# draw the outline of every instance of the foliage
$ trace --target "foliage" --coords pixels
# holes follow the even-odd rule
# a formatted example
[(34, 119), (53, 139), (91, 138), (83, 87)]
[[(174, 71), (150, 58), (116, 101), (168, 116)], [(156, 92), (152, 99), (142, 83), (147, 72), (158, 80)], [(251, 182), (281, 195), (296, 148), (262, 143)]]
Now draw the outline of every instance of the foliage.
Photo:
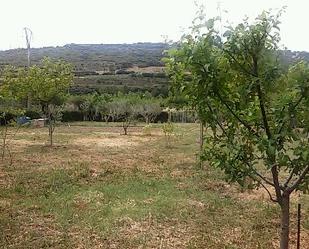
[(159, 98), (154, 98), (147, 95), (140, 99), (140, 100), (137, 107), (139, 109), (137, 110), (140, 115), (144, 117), (146, 123), (148, 124), (154, 121), (154, 120), (162, 111), (161, 103), (161, 99)]
[(40, 66), (35, 65), (28, 68), (18, 68), (10, 67), (6, 68), (4, 72), (2, 88), (4, 93), (10, 98), (21, 101), (29, 98), (35, 104), (40, 105), (42, 111), (49, 121), (49, 126), (50, 142), (52, 146), (52, 137), (55, 122), (59, 116), (58, 106), (63, 105), (68, 94), (68, 90), (73, 81), (72, 69), (70, 65), (61, 61), (52, 61), (46, 57), (42, 62)]
[[(281, 66), (278, 59), (278, 44), (280, 40), (278, 24), (281, 12), (274, 16), (267, 12), (263, 12), (252, 25), (246, 20), (234, 28), (230, 27), (225, 33), (225, 39), (221, 38), (215, 28), (215, 18), (204, 23), (207, 30), (205, 34), (185, 36), (177, 49), (171, 50), (167, 62), (174, 89), (183, 93), (189, 100), (190, 105), (198, 111), (200, 118), (211, 126), (212, 134), (207, 136), (204, 151), (204, 159), (209, 161), (212, 165), (225, 171), (228, 181), (235, 181), (244, 186), (246, 178), (250, 177), (257, 187), (260, 186), (266, 189), (271, 199), (280, 205), (282, 212), (282, 228), (280, 248), (288, 248), (289, 218), (289, 196), (296, 189), (308, 190), (309, 178), (309, 153), (308, 127), (309, 93), (309, 67), (304, 61), (292, 66), (286, 71)], [(270, 193), (269, 188), (274, 188), (275, 196)]]
[(144, 126), (143, 129), (143, 134), (146, 136), (151, 136), (152, 130), (153, 128), (151, 124), (148, 124)]
[[(5, 161), (6, 154), (8, 154), (10, 159), (9, 160), (10, 164), (12, 164), (13, 157), (11, 151), (9, 144), (18, 132), (20, 127), (16, 122), (15, 118), (19, 115), (22, 115), (24, 111), (16, 102), (13, 95), (2, 85), (0, 87), (0, 139), (1, 143), (0, 146), (0, 150), (1, 158), (2, 162)], [(11, 134), (9, 134), (9, 127), (15, 128), (11, 130)]]
[(114, 100), (115, 107), (115, 111), (117, 114), (119, 118), (120, 116), (122, 120), (122, 124), (124, 131), (124, 135), (127, 135), (127, 130), (131, 124), (133, 120), (137, 117), (138, 113), (138, 109), (137, 107), (139, 103), (140, 99), (140, 96), (135, 94), (131, 94), (125, 95), (119, 94)]
[(175, 127), (173, 123), (171, 122), (166, 122), (168, 123), (164, 123), (162, 127), (162, 130), (164, 134), (166, 142), (166, 146), (169, 147), (171, 147), (171, 141), (173, 134), (174, 136), (175, 131)]
[(68, 89), (72, 82), (73, 77), (71, 72), (72, 70), (70, 65), (60, 61), (54, 62), (47, 58), (42, 61), (42, 66), (33, 66), (28, 69), (23, 68), (7, 67), (4, 72), (3, 79), (3, 90), (12, 98), (21, 100), (30, 96), (31, 100), (41, 105), (43, 109), (50, 104), (57, 105), (62, 105), (67, 95)]
[[(95, 120), (99, 115), (103, 118), (107, 113), (107, 109), (106, 104), (107, 102), (111, 101), (111, 96), (107, 94), (103, 94), (101, 95), (97, 93), (93, 93), (95, 94), (79, 95), (71, 95), (68, 100), (67, 103), (67, 110), (74, 111), (78, 111), (82, 112), (84, 117), (84, 121), (89, 120)], [(73, 108), (70, 108), (70, 105), (73, 105)]]

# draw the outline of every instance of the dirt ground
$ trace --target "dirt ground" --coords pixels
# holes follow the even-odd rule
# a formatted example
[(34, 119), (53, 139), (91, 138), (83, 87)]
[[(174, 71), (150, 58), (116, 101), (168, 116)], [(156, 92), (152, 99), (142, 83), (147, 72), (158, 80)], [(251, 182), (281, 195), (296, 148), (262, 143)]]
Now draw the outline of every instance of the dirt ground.
[[(130, 128), (127, 137), (119, 126), (100, 126), (90, 123), (85, 125), (60, 126), (56, 128), (53, 147), (48, 146), (48, 134), (45, 128), (36, 129), (26, 128), (19, 131), (13, 139), (8, 141), (12, 157), (12, 165), (8, 153), (0, 165), (0, 248), (153, 248), (209, 248), (213, 249), (230, 248), (278, 248), (279, 226), (279, 208), (269, 201), (268, 195), (263, 189), (249, 190), (241, 189), (238, 185), (226, 182), (223, 173), (204, 164), (204, 169), (200, 169), (197, 162), (199, 127), (195, 124), (186, 124), (178, 125), (170, 143), (166, 141), (160, 125), (154, 125), (146, 135), (142, 126)], [(296, 248), (296, 206), (299, 200), (302, 204), (302, 249), (309, 248), (309, 197), (305, 195), (292, 197), (291, 216), (291, 249)]]

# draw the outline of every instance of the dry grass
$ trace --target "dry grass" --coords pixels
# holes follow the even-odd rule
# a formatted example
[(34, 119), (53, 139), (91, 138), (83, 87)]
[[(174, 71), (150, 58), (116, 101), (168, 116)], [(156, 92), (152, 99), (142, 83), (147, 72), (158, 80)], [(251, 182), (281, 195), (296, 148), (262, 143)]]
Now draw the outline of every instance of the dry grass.
[(161, 73), (165, 72), (165, 67), (143, 67), (143, 68), (135, 66), (136, 67), (129, 68), (126, 70), (131, 71), (145, 73)]
[[(278, 208), (268, 201), (267, 195), (262, 190), (244, 191), (235, 185), (226, 183), (221, 172), (205, 166), (205, 170), (198, 169), (196, 162), (198, 127), (192, 124), (177, 126), (177, 136), (173, 137), (172, 146), (167, 148), (160, 126), (154, 126), (150, 136), (145, 136), (141, 127), (131, 128), (128, 136), (121, 135), (122, 131), (120, 127), (103, 125), (97, 126), (92, 122), (75, 125), (58, 127), (55, 134), (55, 144), (53, 148), (46, 146), (48, 139), (46, 129), (22, 129), (10, 144), (13, 155), (13, 166), (3, 161), (0, 168), (0, 248), (145, 248), (209, 248), (213, 249), (230, 248), (277, 248), (278, 235), (279, 231)], [(303, 196), (302, 249), (308, 248), (309, 234), (309, 196)], [(292, 248), (295, 248), (296, 219), (295, 215), (296, 199), (295, 195), (293, 199), (291, 232)]]

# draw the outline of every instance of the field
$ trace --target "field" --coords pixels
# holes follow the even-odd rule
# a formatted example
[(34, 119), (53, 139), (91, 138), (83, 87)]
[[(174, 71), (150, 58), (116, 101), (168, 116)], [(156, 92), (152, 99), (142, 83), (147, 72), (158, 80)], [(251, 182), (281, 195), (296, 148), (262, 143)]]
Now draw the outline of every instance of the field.
[[(197, 124), (176, 124), (176, 132), (168, 146), (159, 123), (146, 132), (141, 125), (129, 129), (129, 136), (122, 135), (122, 129), (116, 124), (90, 123), (84, 122), (57, 127), (55, 133), (55, 147), (47, 146), (48, 137), (47, 128), (22, 128), (10, 143), (13, 160), (12, 166), (8, 162), (8, 156), (0, 165), (0, 248), (20, 249), (25, 248), (89, 248), (93, 249), (102, 248), (189, 248), (232, 249), (277, 248), (279, 233), (279, 208), (268, 200), (267, 194), (260, 190), (245, 190), (233, 184), (225, 183), (223, 173), (204, 164), (204, 169), (200, 168), (197, 163), (199, 128)], [(303, 194), (300, 198), (296, 195), (292, 198), (291, 217), (291, 248), (296, 248), (296, 207), (298, 199), (302, 202), (302, 249), (309, 248), (309, 198)]]

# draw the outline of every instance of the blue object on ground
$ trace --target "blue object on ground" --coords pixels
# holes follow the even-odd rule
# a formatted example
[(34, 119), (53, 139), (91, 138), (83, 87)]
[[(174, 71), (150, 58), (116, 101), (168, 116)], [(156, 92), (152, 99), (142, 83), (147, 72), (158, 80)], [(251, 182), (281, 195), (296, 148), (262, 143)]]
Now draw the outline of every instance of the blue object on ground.
[(30, 118), (25, 116), (20, 116), (22, 117), (18, 117), (17, 120), (17, 124), (22, 125), (30, 123), (31, 119)]

